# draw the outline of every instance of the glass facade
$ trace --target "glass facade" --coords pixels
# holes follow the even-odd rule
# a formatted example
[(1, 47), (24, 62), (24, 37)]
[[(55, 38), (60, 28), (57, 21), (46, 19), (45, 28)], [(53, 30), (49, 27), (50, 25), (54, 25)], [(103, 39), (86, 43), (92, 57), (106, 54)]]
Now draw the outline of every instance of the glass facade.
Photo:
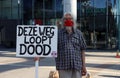
[[(77, 0), (77, 28), (80, 29), (83, 33), (85, 37), (88, 47), (89, 48), (99, 48), (110, 49), (114, 49), (118, 48), (118, 45), (120, 45), (120, 40), (119, 42), (120, 37), (119, 32), (120, 32), (119, 28), (120, 22), (120, 16), (119, 18), (120, 12), (120, 1), (118, 0)], [(17, 24), (23, 24), (25, 25), (34, 24), (35, 20), (39, 20), (40, 25), (41, 24), (48, 25), (56, 25), (56, 21), (61, 19), (63, 14), (63, 7), (62, 0), (22, 0), (0, 0), (0, 23), (1, 29), (0, 33), (4, 33), (6, 31), (1, 28), (7, 26), (5, 27), (9, 29), (9, 25), (13, 24), (14, 28)], [(1, 44), (3, 39), (4, 40), (5, 37), (3, 37), (5, 34), (2, 35), (0, 40)], [(10, 22), (8, 23), (4, 26), (3, 21)], [(17, 29), (12, 28), (11, 31), (15, 30)], [(13, 43), (15, 41), (14, 39)], [(13, 33), (15, 33), (14, 31)], [(12, 38), (11, 40), (13, 40)], [(12, 24), (9, 24), (10, 23)], [(9, 32), (8, 33), (9, 35)]]
[(24, 21), (25, 19), (24, 24), (31, 24), (31, 20), (39, 20), (37, 19), (41, 20), (41, 24), (50, 25), (55, 25), (55, 22), (56, 20), (61, 18), (63, 14), (62, 4), (62, 0), (50, 0), (52, 1), (46, 0), (30, 0), (28, 3), (28, 0), (23, 0), (24, 12), (24, 16), (23, 14), (24, 18)]
[[(78, 12), (78, 23), (79, 21), (81, 25), (82, 24), (79, 28), (83, 31), (86, 38), (87, 44), (88, 44), (88, 48), (117, 48), (117, 43), (116, 45), (117, 37), (117, 32), (116, 34), (117, 28), (116, 29), (117, 25), (116, 23), (117, 23), (115, 16), (116, 17), (120, 16), (116, 14), (115, 15), (114, 11), (116, 4), (117, 6), (116, 2), (120, 0), (90, 0), (82, 1), (84, 0), (79, 0), (79, 3), (78, 3), (81, 10), (78, 10), (81, 12)], [(80, 17), (79, 15), (80, 13)]]
[(20, 18), (21, 20), (22, 14), (21, 15), (22, 7), (20, 1), (21, 0), (16, 1), (18, 0), (0, 0), (0, 19), (19, 19)]

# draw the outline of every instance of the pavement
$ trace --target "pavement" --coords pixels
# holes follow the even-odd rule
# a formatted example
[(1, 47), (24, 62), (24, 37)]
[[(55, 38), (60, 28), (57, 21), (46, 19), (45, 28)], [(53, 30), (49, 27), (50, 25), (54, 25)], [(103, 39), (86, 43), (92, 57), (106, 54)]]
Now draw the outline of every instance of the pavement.
[[(91, 74), (91, 78), (120, 78), (120, 58), (115, 58), (116, 54), (116, 52), (114, 51), (102, 51), (104, 50), (100, 51), (96, 50), (94, 51), (95, 50), (91, 51), (87, 51), (86, 54), (86, 64), (88, 72)], [(16, 57), (16, 55), (15, 50), (12, 49), (11, 51), (7, 50), (8, 51), (2, 50), (4, 51), (0, 51), (0, 78), (35, 78), (35, 63), (33, 59), (34, 58), (22, 58)], [(55, 62), (54, 58), (50, 58), (50, 57), (48, 58), (41, 58), (39, 62), (39, 78), (48, 78), (49, 74), (49, 72), (53, 70), (54, 72), (55, 70)]]

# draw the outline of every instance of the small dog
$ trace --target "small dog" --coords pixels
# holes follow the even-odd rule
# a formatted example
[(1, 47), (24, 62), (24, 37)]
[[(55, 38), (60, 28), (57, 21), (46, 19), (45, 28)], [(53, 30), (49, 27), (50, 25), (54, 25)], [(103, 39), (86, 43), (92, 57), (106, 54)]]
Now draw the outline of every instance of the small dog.
[(49, 76), (48, 78), (59, 78), (59, 74), (58, 71), (50, 71)]

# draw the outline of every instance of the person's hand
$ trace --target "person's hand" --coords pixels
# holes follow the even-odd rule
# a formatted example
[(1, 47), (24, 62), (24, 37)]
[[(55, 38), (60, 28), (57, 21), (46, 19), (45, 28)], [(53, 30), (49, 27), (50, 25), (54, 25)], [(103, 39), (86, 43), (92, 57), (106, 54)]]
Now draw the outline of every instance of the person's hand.
[(84, 65), (82, 68), (81, 74), (82, 72), (82, 76), (85, 76), (87, 72), (86, 67)]
[(34, 61), (37, 61), (41, 58), (38, 57), (34, 57)]

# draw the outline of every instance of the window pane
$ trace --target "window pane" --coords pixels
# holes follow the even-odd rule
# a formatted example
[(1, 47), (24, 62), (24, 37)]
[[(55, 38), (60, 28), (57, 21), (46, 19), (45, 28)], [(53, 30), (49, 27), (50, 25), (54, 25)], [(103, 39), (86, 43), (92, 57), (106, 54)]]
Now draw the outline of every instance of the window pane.
[(24, 16), (24, 24), (32, 24), (33, 23), (32, 18), (32, 0), (27, 1), (29, 0), (23, 0), (23, 6), (24, 10), (23, 8), (24, 14), (23, 18)]
[(35, 10), (34, 8), (35, 11), (34, 12), (35, 16), (35, 20), (39, 20), (39, 24), (43, 24), (45, 19), (44, 20), (44, 16), (45, 12), (44, 11), (43, 0), (35, 0)]
[(2, 9), (1, 7), (2, 11), (2, 18), (5, 19), (11, 19), (11, 0), (5, 0), (1, 1), (2, 6), (1, 4)]

